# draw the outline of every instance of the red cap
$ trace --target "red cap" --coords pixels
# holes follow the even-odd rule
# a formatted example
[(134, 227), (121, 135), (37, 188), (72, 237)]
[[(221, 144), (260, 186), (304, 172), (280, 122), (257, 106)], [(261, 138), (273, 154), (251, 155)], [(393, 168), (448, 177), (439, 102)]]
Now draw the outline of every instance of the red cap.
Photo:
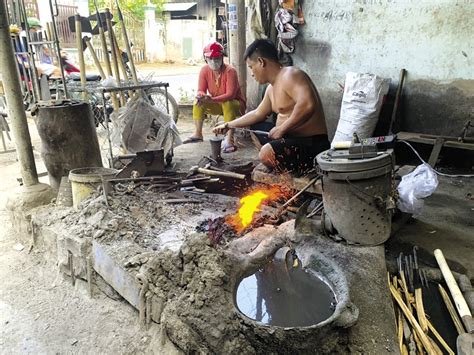
[(213, 42), (204, 47), (203, 53), (204, 57), (209, 58), (216, 58), (224, 56), (224, 47), (218, 42)]

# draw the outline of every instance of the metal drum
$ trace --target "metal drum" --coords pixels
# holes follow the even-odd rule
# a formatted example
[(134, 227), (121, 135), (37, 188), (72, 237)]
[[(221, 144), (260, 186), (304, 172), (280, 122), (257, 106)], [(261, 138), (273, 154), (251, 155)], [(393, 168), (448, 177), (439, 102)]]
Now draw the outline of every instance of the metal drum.
[(337, 151), (329, 150), (319, 154), (315, 159), (323, 174), (322, 185), (323, 192), (324, 214), (322, 218), (323, 228), (330, 234), (337, 235), (352, 244), (366, 245), (377, 245), (386, 241), (391, 233), (391, 220), (395, 205), (392, 192), (393, 158), (393, 151), (379, 152), (374, 157), (368, 158), (351, 159), (347, 150)]
[(92, 113), (88, 103), (77, 101), (61, 100), (63, 101), (49, 101), (41, 102), (37, 105), (36, 120), (36, 124), (42, 144), (41, 154), (49, 174), (50, 183), (53, 188), (58, 191), (62, 176), (68, 176), (69, 171), (76, 168), (89, 167), (102, 167), (102, 162), (98, 140)]

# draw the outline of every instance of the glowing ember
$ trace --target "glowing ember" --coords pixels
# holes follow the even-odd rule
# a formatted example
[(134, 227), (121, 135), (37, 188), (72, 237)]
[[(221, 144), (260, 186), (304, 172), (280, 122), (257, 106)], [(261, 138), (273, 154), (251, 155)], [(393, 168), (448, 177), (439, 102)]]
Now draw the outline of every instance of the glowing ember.
[(257, 190), (247, 195), (240, 199), (240, 207), (238, 211), (235, 215), (230, 216), (226, 218), (226, 222), (234, 227), (238, 233), (239, 233), (249, 226), (252, 222), (256, 213), (261, 211), (260, 207), (264, 201), (277, 199), (279, 197), (283, 194), (279, 188), (273, 187), (275, 188), (261, 189)]

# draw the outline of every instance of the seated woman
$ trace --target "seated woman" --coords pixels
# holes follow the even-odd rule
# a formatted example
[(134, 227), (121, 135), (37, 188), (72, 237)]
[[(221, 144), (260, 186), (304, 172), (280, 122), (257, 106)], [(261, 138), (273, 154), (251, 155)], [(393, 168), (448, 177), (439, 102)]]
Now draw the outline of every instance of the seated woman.
[[(197, 94), (195, 102), (193, 106), (193, 118), (195, 121), (195, 130), (194, 134), (182, 143), (202, 142), (203, 138), (203, 120), (206, 114), (217, 115), (223, 115), (224, 122), (229, 122), (239, 117), (245, 113), (246, 105), (246, 101), (241, 91), (236, 70), (230, 65), (224, 64), (223, 60), (224, 52), (223, 46), (217, 42), (213, 42), (205, 47), (203, 51), (204, 57), (207, 64), (200, 70)], [(223, 146), (223, 151), (227, 153), (234, 152), (236, 148), (233, 137), (233, 130), (227, 131), (227, 138)]]

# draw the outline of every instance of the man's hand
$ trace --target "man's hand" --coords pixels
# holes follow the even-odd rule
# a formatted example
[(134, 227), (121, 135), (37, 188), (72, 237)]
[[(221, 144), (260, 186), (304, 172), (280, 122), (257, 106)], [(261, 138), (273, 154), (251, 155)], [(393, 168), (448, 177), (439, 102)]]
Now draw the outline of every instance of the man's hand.
[(274, 140), (282, 138), (284, 136), (285, 132), (282, 131), (280, 127), (273, 127), (270, 131), (268, 135), (269, 138)]
[(225, 134), (229, 129), (227, 121), (226, 123), (222, 124), (219, 125), (213, 128), (213, 133), (218, 134)]

